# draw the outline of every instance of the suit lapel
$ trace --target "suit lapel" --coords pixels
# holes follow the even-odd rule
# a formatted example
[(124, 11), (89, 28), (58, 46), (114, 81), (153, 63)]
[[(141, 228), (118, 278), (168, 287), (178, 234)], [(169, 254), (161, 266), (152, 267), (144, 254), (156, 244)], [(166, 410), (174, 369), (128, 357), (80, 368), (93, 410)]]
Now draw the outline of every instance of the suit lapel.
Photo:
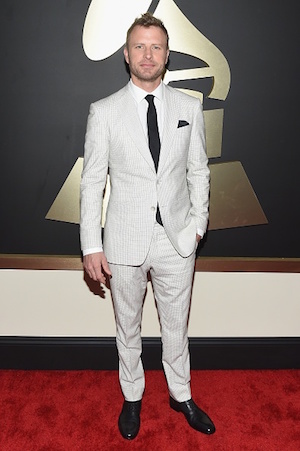
[(164, 116), (163, 135), (161, 141), (161, 147), (159, 163), (158, 170), (158, 174), (162, 171), (165, 164), (167, 160), (169, 152), (172, 147), (172, 142), (174, 138), (177, 126), (178, 120), (178, 113), (176, 109), (172, 91), (168, 89), (166, 85), (163, 86), (164, 92)]
[(154, 164), (144, 133), (138, 114), (136, 105), (132, 95), (129, 90), (129, 86), (128, 85), (124, 87), (125, 91), (124, 97), (121, 100), (120, 113), (125, 125), (127, 130), (133, 141), (137, 149), (142, 155), (149, 165), (151, 169), (155, 172), (155, 168)]

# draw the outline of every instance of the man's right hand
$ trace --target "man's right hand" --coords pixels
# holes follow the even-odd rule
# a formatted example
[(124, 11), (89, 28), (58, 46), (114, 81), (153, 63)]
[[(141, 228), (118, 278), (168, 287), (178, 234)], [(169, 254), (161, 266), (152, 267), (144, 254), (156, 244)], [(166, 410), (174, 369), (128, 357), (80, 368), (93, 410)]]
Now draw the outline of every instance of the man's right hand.
[(89, 254), (83, 257), (83, 265), (85, 270), (90, 278), (101, 283), (105, 284), (106, 280), (105, 274), (111, 277), (111, 272), (106, 258), (104, 252), (96, 252), (98, 253)]

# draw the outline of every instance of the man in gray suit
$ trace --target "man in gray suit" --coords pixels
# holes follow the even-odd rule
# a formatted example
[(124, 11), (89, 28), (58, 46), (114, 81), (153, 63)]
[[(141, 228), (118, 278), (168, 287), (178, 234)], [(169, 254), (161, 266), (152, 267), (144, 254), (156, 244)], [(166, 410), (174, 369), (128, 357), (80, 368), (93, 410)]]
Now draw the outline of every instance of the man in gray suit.
[[(139, 432), (141, 403), (145, 385), (141, 354), (141, 317), (148, 272), (150, 272), (160, 320), (163, 350), (162, 360), (169, 391), (171, 408), (184, 414), (189, 424), (195, 429), (210, 435), (216, 430), (211, 420), (192, 400), (190, 385), (190, 370), (187, 327), (196, 248), (207, 227), (209, 187), (209, 172), (206, 154), (202, 108), (200, 101), (165, 85), (162, 81), (169, 54), (167, 31), (161, 21), (146, 13), (136, 20), (128, 30), (124, 56), (130, 70), (131, 78), (128, 84), (118, 92), (91, 105), (87, 126), (83, 171), (81, 185), (81, 222), (80, 229), (84, 268), (91, 278), (103, 284), (109, 276), (116, 319), (116, 339), (119, 357), (119, 375), (124, 401), (118, 424), (122, 437), (133, 440)], [(101, 219), (103, 194), (108, 171), (110, 176), (111, 190), (107, 209), (103, 245), (101, 238)]]

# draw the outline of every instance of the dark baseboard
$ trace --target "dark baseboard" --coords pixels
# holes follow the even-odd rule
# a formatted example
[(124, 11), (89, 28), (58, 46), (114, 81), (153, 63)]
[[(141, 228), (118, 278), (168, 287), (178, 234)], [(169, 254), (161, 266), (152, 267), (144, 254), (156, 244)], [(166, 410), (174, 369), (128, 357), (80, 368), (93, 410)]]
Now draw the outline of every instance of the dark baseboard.
[[(49, 370), (77, 370), (82, 369), (105, 370), (115, 370), (119, 366), (114, 338), (72, 337), (0, 337), (0, 369)], [(300, 369), (300, 337), (264, 338), (258, 337), (256, 338), (190, 338), (191, 368), (196, 369)], [(161, 369), (161, 343), (160, 338), (143, 338), (143, 362), (146, 370)]]

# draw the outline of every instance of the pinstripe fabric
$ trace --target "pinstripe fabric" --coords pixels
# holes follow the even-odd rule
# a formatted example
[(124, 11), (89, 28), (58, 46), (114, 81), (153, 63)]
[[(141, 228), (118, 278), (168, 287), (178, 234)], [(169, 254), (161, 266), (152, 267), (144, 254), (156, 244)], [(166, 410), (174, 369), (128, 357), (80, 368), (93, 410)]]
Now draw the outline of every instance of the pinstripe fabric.
[(162, 360), (170, 394), (175, 399), (181, 402), (191, 398), (190, 383), (190, 369), (187, 328), (190, 299), (195, 258), (193, 254), (183, 259), (173, 247), (164, 230), (165, 229), (156, 223), (149, 251), (145, 261), (141, 266), (109, 265), (112, 272), (111, 288), (116, 318), (116, 338), (120, 362), (119, 371), (120, 382), (125, 399), (129, 401), (136, 401), (142, 398), (145, 384), (143, 368), (141, 358), (141, 319), (144, 296), (147, 282), (147, 272), (150, 271), (156, 301), (160, 319), (163, 350)]
[[(192, 282), (197, 229), (206, 230), (208, 215), (209, 172), (205, 146), (202, 106), (198, 100), (163, 84), (164, 125), (162, 134), (159, 164), (156, 171), (134, 100), (127, 85), (118, 92), (91, 105), (86, 134), (84, 162), (81, 184), (81, 214), (80, 233), (82, 250), (101, 246), (101, 217), (103, 193), (108, 170), (110, 175), (111, 190), (106, 215), (103, 248), (112, 272), (111, 286), (115, 309), (117, 330), (116, 336), (120, 362), (120, 381), (125, 398), (131, 402), (141, 399), (144, 389), (144, 374), (141, 359), (141, 340), (140, 331), (143, 299), (147, 281), (147, 271), (150, 270), (160, 318), (163, 347), (163, 363), (171, 396), (176, 400), (183, 401), (190, 398), (190, 379), (187, 328), (187, 320)], [(156, 209), (159, 204), (163, 228), (156, 223)]]
[[(162, 220), (168, 237), (179, 254), (185, 257), (193, 253), (196, 228), (206, 230), (208, 214), (209, 173), (205, 148), (202, 108), (198, 100), (164, 85), (164, 130), (161, 139), (160, 159), (157, 174), (138, 115), (136, 105), (127, 85), (118, 92), (91, 105), (87, 127), (83, 170), (81, 184), (81, 220), (80, 229), (82, 250), (101, 246), (101, 213), (102, 199), (108, 168), (110, 175), (111, 189), (110, 198), (107, 210), (104, 237), (104, 251), (109, 262), (118, 264), (139, 265), (145, 260), (149, 248), (155, 222), (157, 204), (159, 204)], [(189, 124), (184, 127), (178, 127), (179, 120), (184, 120)]]

